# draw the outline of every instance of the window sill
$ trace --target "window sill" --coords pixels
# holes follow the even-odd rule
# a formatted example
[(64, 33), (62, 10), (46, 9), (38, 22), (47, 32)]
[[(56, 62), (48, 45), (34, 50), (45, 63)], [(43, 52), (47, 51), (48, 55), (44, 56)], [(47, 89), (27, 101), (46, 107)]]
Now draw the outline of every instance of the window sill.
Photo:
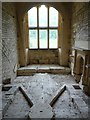
[(49, 49), (51, 48), (47, 49), (30, 49), (29, 47), (29, 50), (58, 50), (58, 48), (53, 48)]

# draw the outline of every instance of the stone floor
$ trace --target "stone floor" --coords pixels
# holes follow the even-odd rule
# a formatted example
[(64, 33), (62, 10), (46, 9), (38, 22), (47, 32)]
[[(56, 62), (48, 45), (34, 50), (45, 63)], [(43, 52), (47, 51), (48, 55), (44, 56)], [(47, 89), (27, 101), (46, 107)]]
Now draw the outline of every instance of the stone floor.
[[(19, 76), (14, 80), (10, 86), (12, 86), (12, 88), (8, 91), (3, 91), (3, 107), (4, 111), (3, 118), (24, 118), (29, 119), (28, 117), (30, 112), (31, 112), (33, 106), (38, 104), (39, 103), (45, 105), (49, 105), (51, 101), (55, 95), (62, 85), (66, 85), (68, 87), (58, 99), (52, 108), (53, 115), (55, 119), (60, 118), (68, 118), (66, 119), (73, 118), (87, 118), (88, 116), (88, 98), (79, 87), (73, 87), (73, 85), (77, 85), (74, 79), (71, 75), (52, 74), (44, 73), (37, 73), (31, 76)], [(12, 97), (13, 93), (11, 91), (11, 93), (9, 92), (10, 90), (14, 92), (15, 89), (11, 90), (13, 88), (17, 87), (19, 86), (23, 86), (28, 93), (28, 95), (33, 104), (32, 108), (27, 101), (22, 93), (18, 90), (14, 96), (13, 100), (12, 101), (8, 106), (6, 110), (5, 109), (5, 105), (6, 105), (8, 100)], [(47, 118), (48, 115), (47, 114), (49, 113), (45, 113)], [(35, 115), (35, 117), (36, 117), (38, 118), (39, 117)], [(39, 107), (39, 105), (37, 109), (38, 111)], [(32, 114), (34, 114), (33, 112)]]

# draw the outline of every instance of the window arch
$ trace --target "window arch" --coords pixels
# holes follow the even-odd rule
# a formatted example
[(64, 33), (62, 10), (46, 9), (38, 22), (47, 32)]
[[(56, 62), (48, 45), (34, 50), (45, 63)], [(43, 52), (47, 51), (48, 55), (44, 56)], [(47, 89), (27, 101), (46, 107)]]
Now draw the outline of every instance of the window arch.
[(57, 10), (55, 8), (43, 5), (39, 6), (38, 6), (31, 8), (28, 12), (28, 18), (29, 34), (29, 48), (32, 49), (57, 49), (58, 47), (58, 31), (59, 21), (58, 23), (59, 14)]

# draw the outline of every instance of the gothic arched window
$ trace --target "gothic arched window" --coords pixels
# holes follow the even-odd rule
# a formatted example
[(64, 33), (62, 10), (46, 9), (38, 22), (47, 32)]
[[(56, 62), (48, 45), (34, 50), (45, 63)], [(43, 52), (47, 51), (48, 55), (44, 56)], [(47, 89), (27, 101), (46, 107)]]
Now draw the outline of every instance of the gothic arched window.
[(58, 15), (59, 15), (57, 10), (55, 8), (43, 5), (39, 6), (38, 6), (31, 8), (28, 12), (28, 18), (29, 34), (29, 48), (32, 49), (57, 49), (58, 47), (58, 25), (59, 27), (58, 22)]

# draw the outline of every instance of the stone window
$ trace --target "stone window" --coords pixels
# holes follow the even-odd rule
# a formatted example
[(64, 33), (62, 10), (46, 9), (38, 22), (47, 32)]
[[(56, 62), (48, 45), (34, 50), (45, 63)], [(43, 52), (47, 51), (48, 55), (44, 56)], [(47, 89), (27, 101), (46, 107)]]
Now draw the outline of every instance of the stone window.
[(32, 49), (57, 49), (58, 47), (58, 28), (59, 24), (58, 19), (59, 14), (57, 10), (55, 8), (43, 5), (39, 6), (38, 6), (31, 8), (28, 12), (28, 18), (29, 34), (29, 48)]

